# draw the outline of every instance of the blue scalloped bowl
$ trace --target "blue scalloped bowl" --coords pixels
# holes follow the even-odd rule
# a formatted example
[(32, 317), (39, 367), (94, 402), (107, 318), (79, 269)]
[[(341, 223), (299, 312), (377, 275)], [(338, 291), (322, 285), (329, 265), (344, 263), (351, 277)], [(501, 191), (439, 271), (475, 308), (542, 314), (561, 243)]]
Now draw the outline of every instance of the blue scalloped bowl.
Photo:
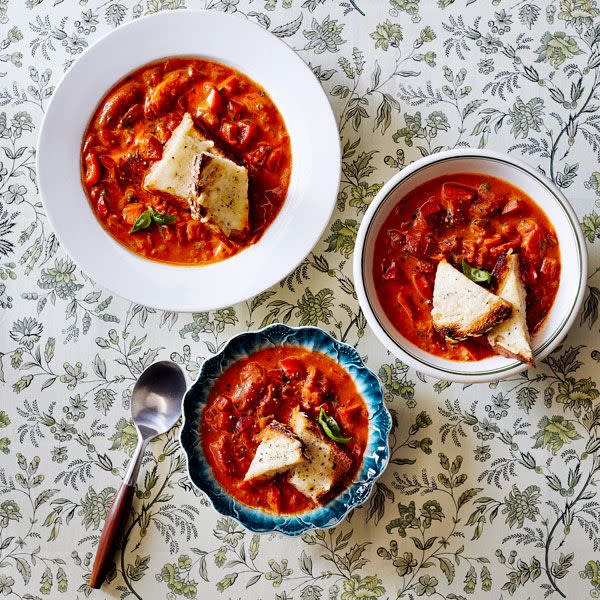
[[(184, 420), (180, 440), (187, 457), (189, 476), (193, 483), (208, 496), (216, 510), (222, 514), (234, 518), (247, 528), (256, 532), (276, 531), (288, 535), (298, 535), (309, 529), (331, 527), (339, 523), (349, 511), (362, 504), (368, 499), (375, 481), (386, 468), (389, 458), (388, 438), (391, 426), (391, 417), (384, 403), (382, 390), (376, 375), (366, 367), (355, 349), (338, 341), (320, 329), (312, 327), (292, 328), (279, 323), (256, 332), (243, 333), (231, 339), (220, 353), (205, 361), (195, 382), (183, 399), (183, 410)], [(353, 483), (325, 506), (300, 514), (280, 516), (250, 507), (236, 500), (224, 490), (216, 480), (204, 454), (200, 430), (201, 416), (215, 381), (231, 364), (263, 348), (283, 345), (298, 346), (323, 353), (333, 359), (350, 374), (367, 407), (369, 415), (369, 436), (361, 467)]]

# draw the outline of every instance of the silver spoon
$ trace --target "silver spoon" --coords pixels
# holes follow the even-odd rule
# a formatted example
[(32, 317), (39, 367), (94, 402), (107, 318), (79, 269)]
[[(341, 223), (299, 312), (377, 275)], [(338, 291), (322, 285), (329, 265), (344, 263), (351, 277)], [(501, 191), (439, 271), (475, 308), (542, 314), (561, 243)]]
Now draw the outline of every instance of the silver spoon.
[(183, 396), (186, 390), (185, 376), (179, 366), (172, 362), (164, 361), (152, 364), (140, 376), (134, 387), (131, 401), (132, 417), (138, 433), (138, 443), (121, 486), (114, 499), (107, 515), (97, 550), (93, 568), (88, 585), (92, 588), (100, 588), (106, 576), (114, 550), (120, 539), (130, 513), (138, 474), (142, 457), (150, 440), (168, 431), (177, 421), (181, 414)]

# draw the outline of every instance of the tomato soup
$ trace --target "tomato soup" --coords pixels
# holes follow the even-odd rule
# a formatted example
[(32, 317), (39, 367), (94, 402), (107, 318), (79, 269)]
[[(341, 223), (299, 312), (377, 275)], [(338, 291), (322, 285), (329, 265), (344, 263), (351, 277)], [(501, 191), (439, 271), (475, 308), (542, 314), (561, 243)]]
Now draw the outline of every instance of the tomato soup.
[(559, 248), (555, 230), (545, 214), (529, 196), (508, 182), (481, 174), (461, 173), (432, 180), (416, 188), (398, 203), (385, 222), (376, 239), (373, 268), (378, 297), (387, 316), (400, 333), (423, 350), (446, 359), (465, 361), (479, 360), (495, 355), (485, 337), (473, 338), (458, 342), (449, 342), (434, 329), (431, 314), (434, 281), (437, 264), (443, 258), (460, 267), (463, 260), (472, 267), (492, 271), (498, 259), (509, 251), (518, 254), (527, 296), (526, 316), (530, 334), (538, 330), (552, 306), (558, 289), (561, 269)]
[[(279, 212), (286, 198), (291, 172), (291, 144), (283, 118), (269, 95), (253, 80), (228, 66), (196, 58), (168, 58), (140, 68), (115, 85), (100, 102), (85, 132), (81, 152), (83, 186), (93, 209), (102, 226), (120, 243), (141, 256), (168, 263), (197, 264), (210, 263), (227, 258), (259, 240)], [(198, 131), (214, 143), (219, 153), (248, 169), (249, 230), (241, 237), (230, 239), (204, 221), (193, 219), (186, 201), (169, 194), (145, 189), (142, 182), (153, 163), (161, 159), (165, 144), (186, 113), (190, 114)], [(155, 215), (151, 226), (133, 228), (144, 212)]]
[[(291, 514), (304, 512), (335, 497), (353, 481), (361, 465), (368, 437), (368, 411), (349, 374), (333, 360), (321, 353), (294, 346), (280, 346), (261, 350), (231, 365), (219, 378), (212, 389), (201, 419), (201, 435), (204, 452), (218, 482), (231, 495), (244, 504), (277, 514)], [(244, 481), (244, 477), (255, 454), (262, 430), (275, 419), (279, 423), (288, 424), (292, 411), (298, 407), (316, 424), (322, 410), (335, 419), (349, 440), (335, 449), (345, 454), (349, 468), (339, 476), (332, 488), (318, 503), (304, 495), (289, 483), (287, 473), (280, 473), (269, 479)]]

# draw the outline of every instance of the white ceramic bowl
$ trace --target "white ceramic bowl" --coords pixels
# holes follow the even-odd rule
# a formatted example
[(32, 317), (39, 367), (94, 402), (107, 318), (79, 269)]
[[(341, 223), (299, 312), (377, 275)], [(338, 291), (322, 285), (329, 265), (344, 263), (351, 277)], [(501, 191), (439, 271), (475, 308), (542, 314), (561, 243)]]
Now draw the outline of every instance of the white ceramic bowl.
[[(339, 134), (327, 97), (308, 66), (283, 42), (259, 26), (239, 16), (213, 11), (183, 11), (161, 12), (118, 28), (98, 41), (70, 67), (54, 94), (45, 116), (38, 143), (37, 171), (41, 195), (49, 220), (63, 246), (83, 271), (101, 285), (134, 302), (174, 311), (194, 311), (215, 309), (242, 301), (272, 286), (297, 266), (310, 251), (321, 235), (335, 206), (340, 170)], [(292, 153), (292, 174), (287, 198), (281, 211), (259, 242), (225, 261), (205, 266), (177, 266), (147, 260), (131, 252), (112, 238), (98, 222), (84, 193), (80, 179), (80, 150), (83, 133), (99, 101), (114, 84), (130, 72), (150, 62), (169, 56), (196, 56), (221, 62), (241, 71), (256, 81), (269, 93), (283, 116), (291, 139)]]
[(541, 328), (533, 337), (532, 342), (535, 358), (539, 362), (560, 343), (575, 320), (583, 299), (587, 275), (587, 252), (579, 222), (570, 204), (555, 185), (533, 168), (520, 161), (506, 155), (489, 151), (468, 149), (443, 152), (418, 160), (392, 177), (377, 195), (369, 207), (359, 229), (354, 258), (354, 277), (360, 305), (373, 331), (390, 352), (410, 366), (422, 372), (444, 380), (471, 383), (499, 380), (524, 370), (528, 366), (518, 361), (498, 356), (474, 362), (452, 361), (435, 356), (419, 348), (400, 334), (385, 315), (376, 293), (372, 267), (375, 238), (395, 205), (416, 187), (433, 178), (464, 172), (478, 173), (503, 179), (524, 191), (543, 209), (555, 228), (559, 241), (562, 268), (560, 282), (555, 301)]

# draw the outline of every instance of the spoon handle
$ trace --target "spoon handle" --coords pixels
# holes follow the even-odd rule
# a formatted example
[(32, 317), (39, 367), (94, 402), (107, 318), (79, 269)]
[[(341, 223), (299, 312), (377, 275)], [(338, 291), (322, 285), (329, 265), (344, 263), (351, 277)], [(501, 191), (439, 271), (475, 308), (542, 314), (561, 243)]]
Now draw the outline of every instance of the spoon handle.
[(131, 510), (137, 477), (141, 460), (149, 439), (139, 435), (138, 442), (122, 484), (112, 503), (106, 518), (98, 546), (92, 571), (88, 585), (92, 588), (96, 589), (100, 588), (108, 572), (113, 554), (122, 537)]
[(97, 589), (101, 587), (110, 566), (113, 553), (121, 539), (131, 508), (135, 489), (135, 485), (131, 484), (123, 483), (115, 496), (107, 515), (96, 553), (94, 564), (90, 579), (88, 585), (92, 588)]

